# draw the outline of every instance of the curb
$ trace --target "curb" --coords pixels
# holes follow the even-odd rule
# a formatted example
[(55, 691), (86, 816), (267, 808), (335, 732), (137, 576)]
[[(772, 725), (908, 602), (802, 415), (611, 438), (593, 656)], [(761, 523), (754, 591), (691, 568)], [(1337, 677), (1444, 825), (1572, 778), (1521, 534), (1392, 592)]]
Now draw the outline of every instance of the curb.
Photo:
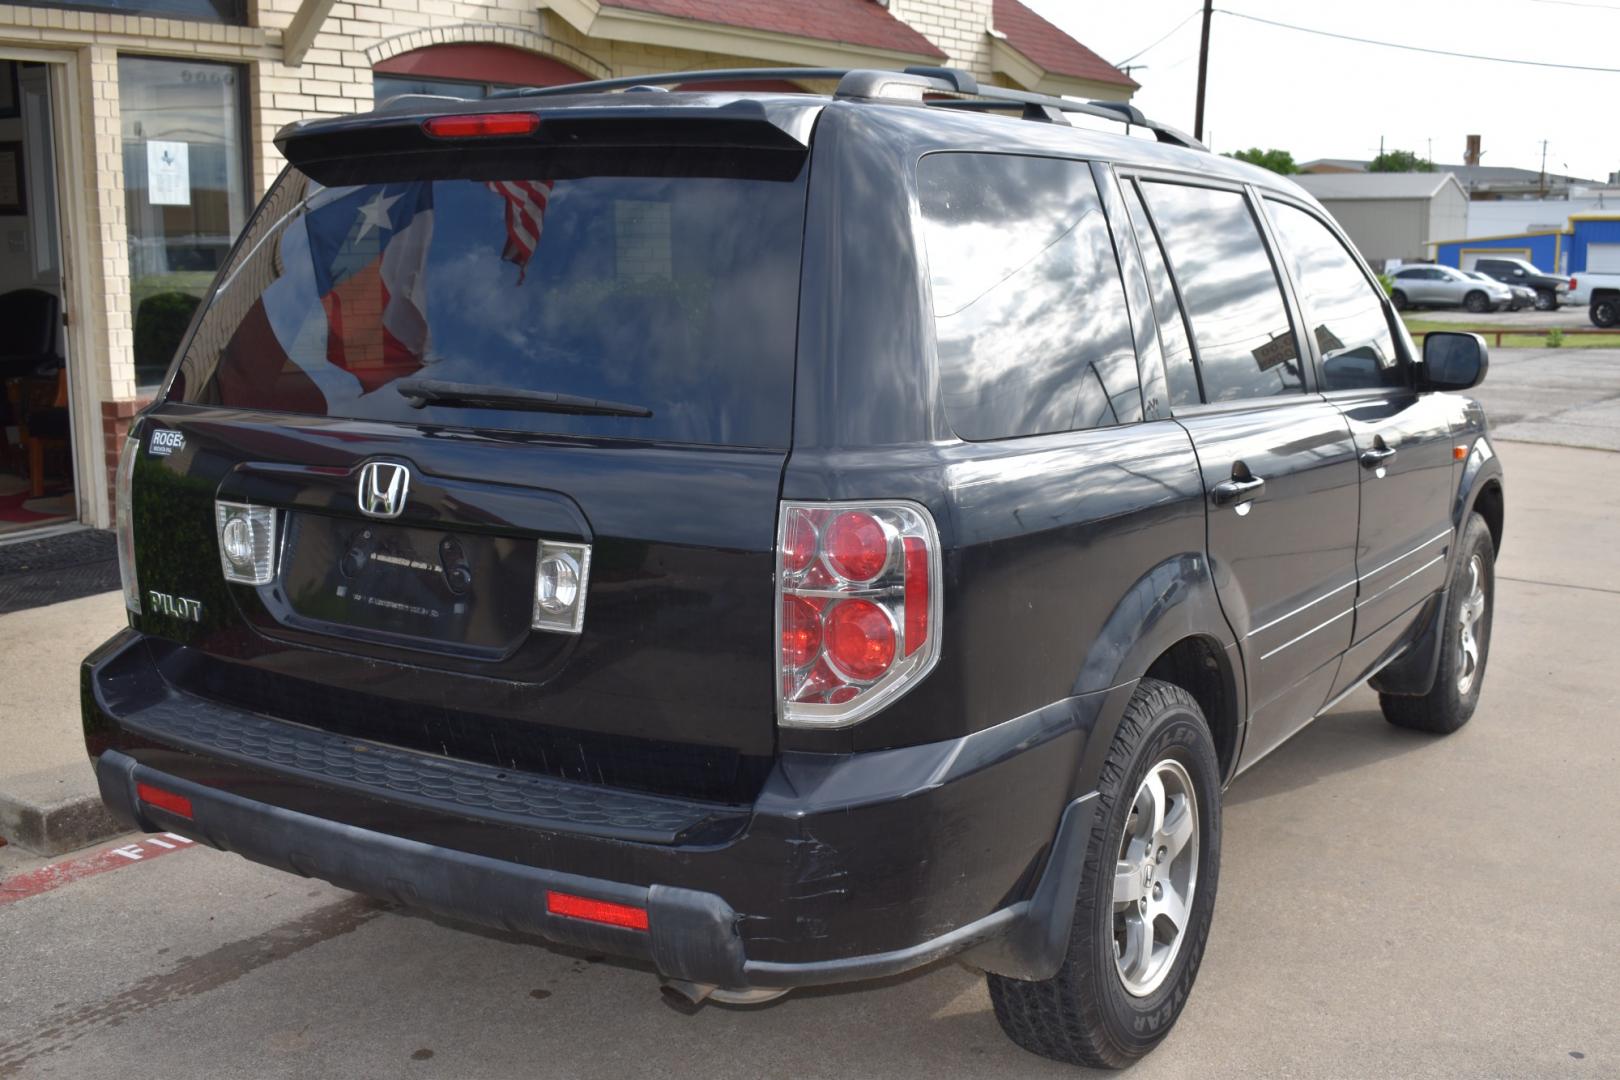
[(92, 771), (87, 764), (74, 764), (0, 779), (0, 835), (13, 845), (39, 855), (52, 856), (81, 848), (127, 831), (127, 826), (119, 822), (101, 800)]

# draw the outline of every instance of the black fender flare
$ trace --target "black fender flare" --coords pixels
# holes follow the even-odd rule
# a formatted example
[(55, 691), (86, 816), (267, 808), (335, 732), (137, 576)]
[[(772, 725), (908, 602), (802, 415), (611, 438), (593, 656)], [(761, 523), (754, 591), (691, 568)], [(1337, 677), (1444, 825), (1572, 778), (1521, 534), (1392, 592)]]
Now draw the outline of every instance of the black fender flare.
[(1202, 551), (1181, 553), (1163, 560), (1139, 577), (1125, 592), (1098, 633), (1075, 681), (1074, 695), (1112, 690), (1124, 691), (1110, 694), (1088, 740), (1076, 779), (1075, 797), (1094, 789), (1104, 759), (1134, 687), (1159, 656), (1186, 638), (1204, 638), (1222, 658), (1224, 676), (1240, 729), (1247, 715), (1246, 677), (1236, 639), (1220, 606), (1207, 556)]
[(961, 960), (987, 971), (1021, 979), (1049, 979), (1059, 970), (1067, 949), (1087, 843), (1098, 812), (1097, 786), (1103, 762), (1137, 684), (1158, 657), (1178, 642), (1190, 637), (1208, 639), (1226, 659), (1238, 715), (1244, 716), (1246, 688), (1235, 640), (1218, 603), (1207, 557), (1201, 552), (1185, 552), (1163, 560), (1131, 584), (1108, 617), (1086, 657), (1073, 689), (1075, 695), (1101, 695), (1096, 718), (1087, 736), (1069, 804), (1058, 825), (1042, 871), (1026, 898), (1019, 903), (1019, 917), (1008, 932), (963, 954)]
[[(1381, 693), (1402, 696), (1423, 696), (1431, 691), (1437, 674), (1443, 639), (1444, 619), (1449, 600), (1449, 574), (1446, 587), (1429, 605), (1429, 609), (1420, 618), (1420, 629), (1407, 651), (1369, 680), (1369, 686)], [(1452, 553), (1460, 541), (1463, 529), (1486, 491), (1494, 488), (1498, 493), (1503, 486), (1504, 471), (1488, 438), (1481, 435), (1471, 448), (1460, 479), (1452, 510), (1453, 532)], [(1503, 523), (1499, 518), (1492, 529), (1499, 543)]]

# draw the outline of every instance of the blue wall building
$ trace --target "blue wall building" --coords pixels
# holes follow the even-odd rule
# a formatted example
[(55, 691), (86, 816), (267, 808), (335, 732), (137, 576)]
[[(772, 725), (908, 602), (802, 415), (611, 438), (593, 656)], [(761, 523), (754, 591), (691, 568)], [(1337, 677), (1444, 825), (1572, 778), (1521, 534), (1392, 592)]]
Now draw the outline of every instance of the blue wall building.
[(1524, 258), (1545, 272), (1562, 275), (1591, 271), (1620, 272), (1620, 215), (1571, 215), (1567, 230), (1555, 232), (1546, 231), (1440, 241), (1433, 244), (1436, 263), (1457, 267), (1471, 267), (1479, 257), (1501, 256)]

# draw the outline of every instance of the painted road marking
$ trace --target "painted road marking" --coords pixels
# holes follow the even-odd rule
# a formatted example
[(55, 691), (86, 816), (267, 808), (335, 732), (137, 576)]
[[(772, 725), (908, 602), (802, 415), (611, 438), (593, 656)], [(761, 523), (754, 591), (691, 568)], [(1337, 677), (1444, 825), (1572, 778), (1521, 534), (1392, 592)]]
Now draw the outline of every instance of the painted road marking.
[(194, 847), (193, 841), (173, 833), (144, 836), (137, 841), (107, 848), (90, 854), (55, 863), (0, 881), (0, 906), (26, 899), (61, 887), (77, 880)]

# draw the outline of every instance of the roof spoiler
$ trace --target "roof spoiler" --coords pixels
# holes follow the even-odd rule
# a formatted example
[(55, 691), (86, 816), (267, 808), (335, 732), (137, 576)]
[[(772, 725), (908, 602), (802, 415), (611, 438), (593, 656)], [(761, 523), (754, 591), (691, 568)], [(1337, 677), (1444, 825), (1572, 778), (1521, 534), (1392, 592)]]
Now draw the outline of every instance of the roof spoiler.
[[(547, 103), (489, 99), (473, 100), (414, 94), (392, 97), (371, 113), (298, 121), (283, 127), (275, 137), (275, 146), (290, 163), (306, 171), (321, 162), (374, 155), (427, 153), (452, 149), (490, 149), (503, 146), (602, 148), (654, 146), (718, 147), (805, 153), (814, 119), (803, 109), (745, 97), (714, 107), (670, 106), (651, 94), (620, 95), (625, 101), (588, 110), (545, 109)], [(522, 132), (455, 138), (438, 137), (428, 131), (428, 122), (438, 117), (538, 114), (538, 122)]]

